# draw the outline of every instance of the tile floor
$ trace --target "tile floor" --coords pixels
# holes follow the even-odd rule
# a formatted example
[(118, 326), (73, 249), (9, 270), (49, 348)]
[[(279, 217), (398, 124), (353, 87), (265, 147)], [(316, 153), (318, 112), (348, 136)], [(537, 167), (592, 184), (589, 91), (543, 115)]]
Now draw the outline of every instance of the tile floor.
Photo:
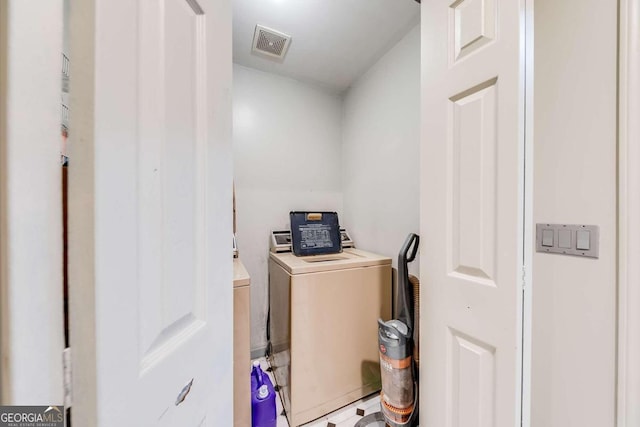
[[(380, 401), (379, 394), (377, 393), (338, 410), (321, 418), (304, 425), (304, 427), (353, 427), (362, 417), (371, 413), (380, 411)], [(285, 427), (288, 427), (288, 424), (281, 424)], [(277, 427), (282, 427), (279, 423)]]
[[(379, 394), (376, 393), (363, 399), (304, 425), (304, 427), (353, 427), (362, 417), (371, 413), (380, 411), (380, 405)], [(289, 427), (288, 421), (283, 413), (282, 403), (278, 395), (276, 402), (276, 407), (278, 415), (277, 427)], [(268, 361), (264, 358), (258, 359), (262, 369), (267, 372), (274, 385), (275, 383), (272, 373), (268, 371), (269, 366)]]

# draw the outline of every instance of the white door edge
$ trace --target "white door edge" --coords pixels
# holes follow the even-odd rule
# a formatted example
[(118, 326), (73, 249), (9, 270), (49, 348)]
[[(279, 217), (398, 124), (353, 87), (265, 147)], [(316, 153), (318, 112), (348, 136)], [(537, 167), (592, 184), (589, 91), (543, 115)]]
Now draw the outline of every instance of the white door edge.
[(525, 65), (525, 83), (524, 142), (524, 180), (523, 185), (524, 189), (523, 216), (524, 225), (523, 262), (522, 329), (522, 386), (520, 422), (521, 427), (529, 427), (531, 423), (532, 348), (533, 274), (533, 250), (535, 243), (535, 229), (533, 221), (534, 144), (534, 22), (534, 0), (525, 0), (525, 34), (524, 38)]
[(637, 261), (640, 256), (640, 178), (640, 124), (637, 118), (640, 114), (640, 0), (621, 0), (619, 22), (619, 119), (618, 166), (619, 172), (618, 205), (618, 229), (619, 253), (618, 276), (618, 354), (617, 424), (618, 427), (630, 427), (640, 425), (640, 408), (637, 404), (640, 399), (640, 266)]
[(0, 346), (2, 362), (0, 366), (0, 403), (6, 405), (61, 405), (63, 401), (62, 354), (64, 346), (62, 268), (62, 195), (60, 153), (60, 120), (62, 29), (62, 0), (43, 2), (27, 0), (15, 2), (0, 1), (0, 329)]

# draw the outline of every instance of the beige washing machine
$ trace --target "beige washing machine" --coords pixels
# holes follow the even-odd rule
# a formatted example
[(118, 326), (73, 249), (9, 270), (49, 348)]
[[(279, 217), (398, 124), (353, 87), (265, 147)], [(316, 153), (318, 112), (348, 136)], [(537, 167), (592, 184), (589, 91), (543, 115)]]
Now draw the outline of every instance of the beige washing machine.
[(381, 386), (378, 347), (377, 349), (378, 317), (388, 321), (391, 316), (391, 258), (356, 249), (346, 249), (339, 254), (297, 257), (290, 253), (271, 253), (269, 263), (270, 301), (269, 324), (270, 360), (290, 426), (297, 426), (315, 419), (379, 390)]

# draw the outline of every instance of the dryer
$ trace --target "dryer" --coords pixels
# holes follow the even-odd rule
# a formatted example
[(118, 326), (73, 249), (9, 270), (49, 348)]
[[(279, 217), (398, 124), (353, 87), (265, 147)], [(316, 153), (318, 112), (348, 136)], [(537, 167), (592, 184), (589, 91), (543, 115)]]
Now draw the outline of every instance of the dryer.
[(379, 390), (381, 386), (379, 359), (377, 344), (377, 319), (391, 319), (391, 290), (392, 271), (390, 258), (350, 247), (337, 254), (297, 257), (290, 253), (271, 253), (269, 263), (269, 299), (270, 303), (269, 322), (269, 357), (289, 424), (293, 427), (313, 420)]

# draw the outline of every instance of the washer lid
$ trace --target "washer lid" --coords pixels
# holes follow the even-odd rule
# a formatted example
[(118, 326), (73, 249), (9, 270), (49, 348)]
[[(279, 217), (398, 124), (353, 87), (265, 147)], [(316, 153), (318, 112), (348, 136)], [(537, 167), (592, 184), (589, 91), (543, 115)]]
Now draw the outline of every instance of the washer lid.
[(345, 269), (365, 267), (380, 265), (391, 265), (391, 258), (357, 249), (349, 248), (340, 253), (327, 255), (320, 255), (300, 257), (296, 256), (291, 253), (271, 253), (270, 257), (287, 271), (291, 274), (302, 274)]

